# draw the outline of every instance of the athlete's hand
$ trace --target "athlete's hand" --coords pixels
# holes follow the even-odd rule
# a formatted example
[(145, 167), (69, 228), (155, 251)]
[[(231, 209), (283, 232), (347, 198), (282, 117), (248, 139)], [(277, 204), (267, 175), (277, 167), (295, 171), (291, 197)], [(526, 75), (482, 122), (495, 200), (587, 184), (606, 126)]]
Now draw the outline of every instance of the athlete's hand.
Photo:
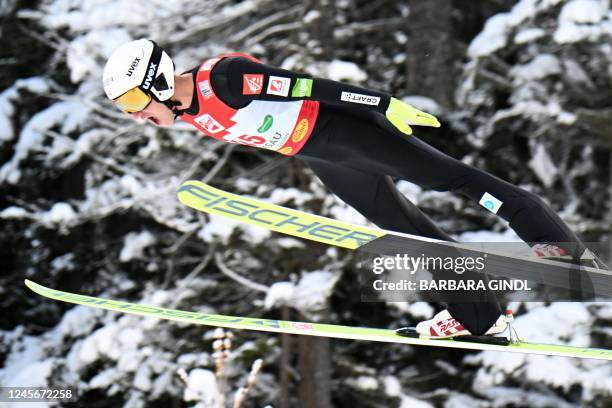
[(440, 127), (440, 124), (436, 117), (428, 113), (421, 111), (402, 101), (396, 98), (392, 97), (385, 113), (386, 118), (398, 129), (402, 132), (408, 135), (413, 134), (410, 125), (428, 126), (435, 127)]

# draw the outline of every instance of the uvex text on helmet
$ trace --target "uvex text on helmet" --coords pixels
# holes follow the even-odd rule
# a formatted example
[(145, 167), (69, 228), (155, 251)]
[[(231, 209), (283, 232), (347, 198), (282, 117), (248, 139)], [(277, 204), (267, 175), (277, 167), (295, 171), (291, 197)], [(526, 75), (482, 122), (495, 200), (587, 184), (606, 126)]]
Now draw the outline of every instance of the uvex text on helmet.
[(139, 39), (122, 45), (111, 54), (104, 68), (103, 81), (105, 92), (109, 99), (114, 99), (132, 89), (137, 87), (150, 94), (157, 100), (162, 102), (170, 99), (174, 92), (174, 65), (168, 54), (153, 41), (146, 39)]

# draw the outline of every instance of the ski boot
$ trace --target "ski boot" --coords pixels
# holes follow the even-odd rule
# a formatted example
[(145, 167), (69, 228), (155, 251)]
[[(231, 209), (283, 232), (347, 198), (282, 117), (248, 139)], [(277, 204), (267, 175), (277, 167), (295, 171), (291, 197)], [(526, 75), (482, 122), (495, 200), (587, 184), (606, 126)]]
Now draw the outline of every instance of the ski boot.
[[(416, 327), (408, 327), (397, 329), (396, 334), (407, 337), (415, 337), (429, 339), (450, 339), (462, 341), (480, 342), (491, 344), (507, 345), (511, 343), (511, 339), (504, 337), (495, 337), (494, 335), (504, 332), (508, 327), (508, 311), (506, 315), (500, 315), (496, 321), (487, 331), (484, 335), (474, 335), (459, 322), (451, 316), (449, 312), (445, 309), (435, 315), (432, 319), (419, 322)], [(513, 316), (510, 311), (509, 316)]]

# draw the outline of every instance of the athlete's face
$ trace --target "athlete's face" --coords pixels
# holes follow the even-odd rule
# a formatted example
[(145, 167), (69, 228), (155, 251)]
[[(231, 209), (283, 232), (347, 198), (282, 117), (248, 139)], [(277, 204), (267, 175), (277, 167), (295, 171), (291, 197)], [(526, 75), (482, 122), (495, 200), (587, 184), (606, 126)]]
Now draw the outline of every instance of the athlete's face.
[(171, 126), (174, 122), (174, 113), (165, 105), (153, 99), (145, 109), (141, 111), (129, 114), (134, 118), (145, 120), (149, 121), (157, 126)]

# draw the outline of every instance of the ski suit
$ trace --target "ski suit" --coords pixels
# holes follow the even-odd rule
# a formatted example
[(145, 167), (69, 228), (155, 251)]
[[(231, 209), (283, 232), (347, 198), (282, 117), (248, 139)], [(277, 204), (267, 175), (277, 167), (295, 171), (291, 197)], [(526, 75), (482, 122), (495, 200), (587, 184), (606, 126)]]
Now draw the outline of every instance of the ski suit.
[[(393, 179), (403, 179), (427, 189), (453, 192), (469, 198), (477, 205), (486, 192), (503, 203), (497, 212), (526, 243), (548, 242), (567, 243), (565, 249), (571, 254), (581, 254), (585, 247), (563, 221), (537, 196), (485, 172), (446, 155), (414, 136), (408, 136), (393, 127), (386, 119), (384, 113), (392, 96), (384, 93), (269, 66), (245, 55), (232, 54), (207, 61), (192, 71), (196, 83), (192, 105), (181, 117), (209, 135), (226, 141), (255, 145), (253, 141), (284, 154), (293, 155), (303, 160), (333, 193), (381, 228), (449, 241), (454, 241), (396, 189)], [(276, 108), (284, 103), (313, 102), (303, 114), (304, 105), (298, 106), (280, 122), (294, 124), (293, 137), (297, 131), (304, 115), (310, 115), (308, 131), (300, 130), (299, 145), (289, 145), (291, 130), (272, 141), (264, 139), (263, 132), (253, 136), (240, 136), (235, 129), (242, 130), (228, 118), (211, 125), (205, 107), (206, 97), (215, 99), (220, 113), (234, 119), (253, 103), (276, 102)], [(448, 311), (473, 334), (483, 334), (502, 313), (498, 302), (489, 291), (481, 301), (472, 303), (448, 303)], [(218, 132), (219, 137), (205, 130), (218, 125), (231, 130)], [(257, 129), (265, 129), (265, 121)], [(203, 76), (201, 71), (205, 68), (208, 72)]]

